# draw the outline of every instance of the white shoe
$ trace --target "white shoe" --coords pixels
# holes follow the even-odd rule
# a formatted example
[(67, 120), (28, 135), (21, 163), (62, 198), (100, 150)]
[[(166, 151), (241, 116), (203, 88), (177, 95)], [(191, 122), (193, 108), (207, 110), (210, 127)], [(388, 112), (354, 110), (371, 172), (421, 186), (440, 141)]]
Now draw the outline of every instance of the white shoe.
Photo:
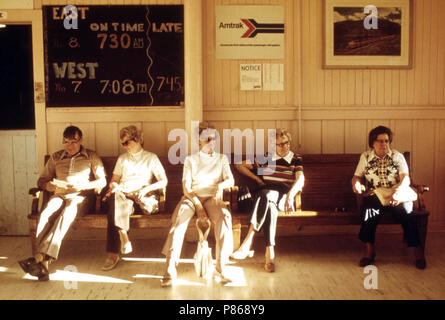
[(238, 250), (231, 254), (230, 257), (230, 258), (238, 260), (243, 260), (247, 258), (247, 257), (252, 258), (254, 255), (254, 250), (250, 250), (246, 251), (240, 250), (238, 248)]

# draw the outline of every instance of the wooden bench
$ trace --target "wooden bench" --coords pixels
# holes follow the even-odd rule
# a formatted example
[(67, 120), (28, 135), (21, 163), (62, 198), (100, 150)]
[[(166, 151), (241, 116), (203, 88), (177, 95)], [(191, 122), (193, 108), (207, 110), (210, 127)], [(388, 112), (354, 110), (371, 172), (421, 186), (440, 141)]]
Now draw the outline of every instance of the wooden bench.
[[(298, 207), (295, 213), (290, 215), (280, 212), (277, 226), (295, 227), (312, 225), (360, 225), (360, 218), (358, 212), (358, 200), (352, 190), (350, 182), (361, 154), (311, 154), (303, 156), (303, 160), (305, 179), (305, 184), (302, 195), (298, 195), (296, 201)], [(166, 195), (161, 204), (161, 212), (154, 215), (132, 215), (130, 219), (130, 229), (139, 228), (170, 228), (172, 212), (182, 195), (182, 164), (171, 165), (166, 157), (159, 157), (166, 171), (168, 180)], [(234, 175), (236, 186), (224, 195), (224, 199), (230, 207), (232, 214), (232, 225), (234, 241), (234, 250), (240, 246), (241, 230), (249, 226), (249, 215), (238, 211), (237, 200), (238, 185), (252, 185), (245, 177), (239, 174), (232, 163), (232, 171)], [(96, 200), (96, 212), (77, 218), (73, 225), (74, 228), (107, 228), (107, 216), (100, 204), (100, 200)], [(36, 249), (35, 237), (38, 218), (38, 213), (44, 204), (42, 193), (39, 189), (34, 188), (29, 191), (33, 196), (32, 212), (28, 217), (31, 242), (33, 253)], [(424, 245), (426, 239), (428, 217), (429, 213), (425, 208), (422, 193), (429, 190), (426, 186), (412, 184), (418, 191), (419, 198), (416, 202), (414, 214), (418, 217), (421, 240)], [(108, 179), (110, 178), (117, 158), (113, 157), (102, 157)], [(392, 224), (396, 223), (389, 214), (382, 219), (382, 224)], [(410, 165), (410, 155), (408, 151), (404, 155)]]

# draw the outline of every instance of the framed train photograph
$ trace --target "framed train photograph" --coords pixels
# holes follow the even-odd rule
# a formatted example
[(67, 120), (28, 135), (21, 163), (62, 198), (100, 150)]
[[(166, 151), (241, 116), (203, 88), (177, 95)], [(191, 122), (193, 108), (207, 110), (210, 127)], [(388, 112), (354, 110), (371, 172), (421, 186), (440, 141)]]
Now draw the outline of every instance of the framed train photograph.
[(324, 55), (323, 68), (412, 68), (412, 0), (375, 0), (371, 1), (355, 0), (324, 0)]

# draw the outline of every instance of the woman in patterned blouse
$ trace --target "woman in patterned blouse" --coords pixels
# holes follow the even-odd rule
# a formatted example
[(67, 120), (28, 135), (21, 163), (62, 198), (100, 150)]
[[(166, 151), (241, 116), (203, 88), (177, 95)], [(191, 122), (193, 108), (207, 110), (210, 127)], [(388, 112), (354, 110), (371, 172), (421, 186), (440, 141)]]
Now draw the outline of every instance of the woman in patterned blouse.
[[(407, 240), (408, 247), (415, 247), (415, 251), (416, 267), (423, 270), (426, 266), (423, 248), (420, 242), (416, 216), (412, 214), (413, 208), (413, 201), (399, 202), (399, 194), (410, 185), (408, 166), (403, 154), (389, 147), (392, 140), (392, 131), (388, 128), (383, 126), (379, 126), (370, 131), (368, 142), (370, 150), (364, 152), (361, 156), (352, 181), (353, 191), (357, 194), (363, 194), (363, 203), (360, 209), (362, 221), (361, 229), (359, 235), (359, 239), (366, 244), (366, 252), (364, 257), (360, 261), (359, 265), (362, 266), (373, 264), (375, 259), (375, 235), (377, 226), (382, 216), (385, 214), (391, 213), (401, 224), (404, 230)], [(388, 204), (383, 205), (377, 196), (373, 191), (378, 188), (391, 188), (392, 196)]]

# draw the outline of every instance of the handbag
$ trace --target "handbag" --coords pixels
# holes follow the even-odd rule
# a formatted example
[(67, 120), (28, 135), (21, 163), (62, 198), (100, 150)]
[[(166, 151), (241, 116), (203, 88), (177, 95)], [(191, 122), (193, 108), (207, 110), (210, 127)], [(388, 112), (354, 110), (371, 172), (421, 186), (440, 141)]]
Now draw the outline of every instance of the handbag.
[(238, 208), (240, 212), (246, 213), (250, 213), (252, 209), (253, 205), (253, 199), (249, 189), (247, 186), (240, 186), (239, 188), (237, 201), (238, 203)]
[(208, 246), (207, 237), (210, 231), (211, 225), (210, 221), (208, 221), (209, 225), (207, 229), (203, 235), (203, 233), (200, 227), (197, 218), (196, 222), (196, 226), (198, 231), (199, 236), (199, 240), (196, 252), (194, 256), (194, 264), (196, 273), (199, 277), (203, 277), (203, 278), (207, 277), (212, 274), (213, 270), (212, 251), (210, 247)]
[(394, 199), (395, 200), (401, 203), (403, 202), (416, 201), (417, 199), (417, 193), (412, 188), (408, 186), (409, 187), (400, 188), (397, 193), (394, 194), (394, 192), (392, 188), (376, 188), (374, 191), (383, 206), (388, 206), (390, 205), (390, 201)]

